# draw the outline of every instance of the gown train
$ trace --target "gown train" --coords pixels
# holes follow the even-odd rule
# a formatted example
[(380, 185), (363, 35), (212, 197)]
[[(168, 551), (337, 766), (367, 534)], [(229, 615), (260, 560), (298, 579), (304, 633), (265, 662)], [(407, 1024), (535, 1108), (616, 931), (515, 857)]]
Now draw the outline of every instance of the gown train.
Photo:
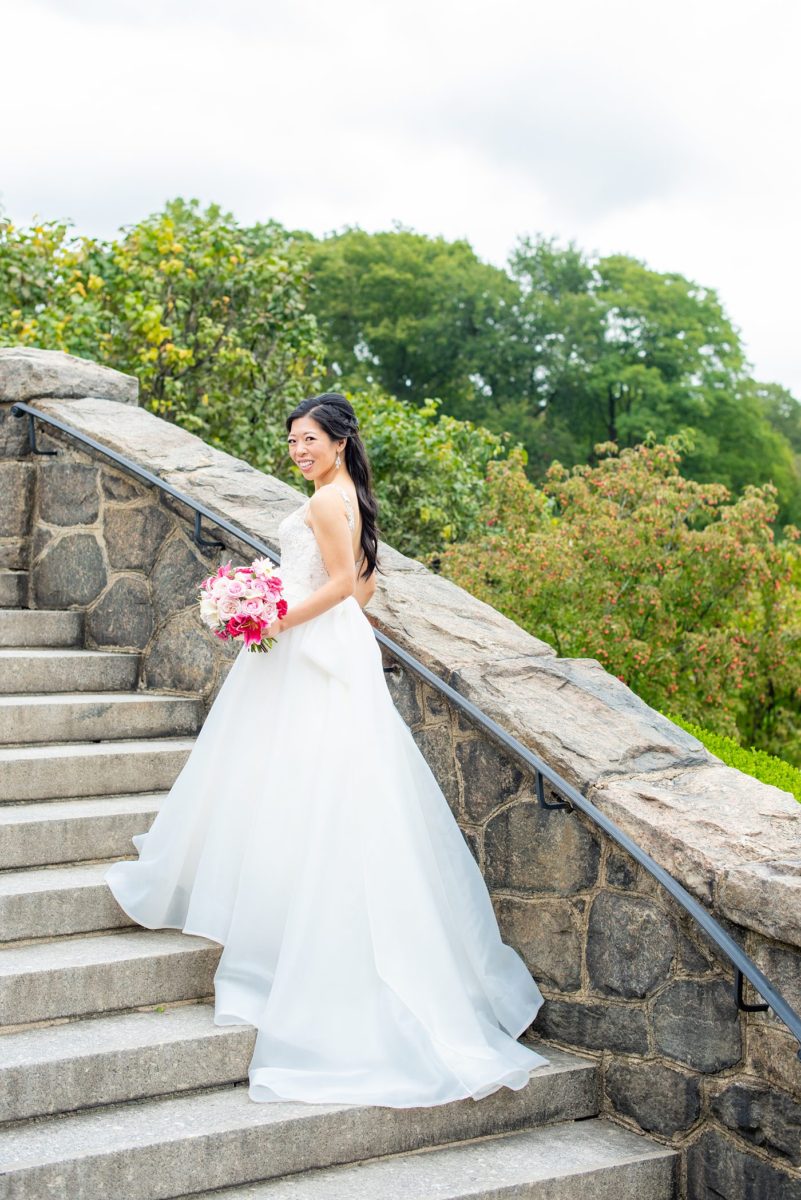
[[(215, 978), (215, 1024), (250, 1024), (258, 1030), (249, 1076), (249, 1094), (254, 1101), (292, 1100), (414, 1107), (484, 1096), (503, 1086), (519, 1090), (547, 1060), (517, 1040), (534, 1019), (543, 997), (517, 952), (503, 943), (482, 874), (427, 763), (390, 697), (373, 629), (354, 596), (317, 617), (282, 633), (268, 655), (241, 650), (221, 688), (187, 761), (148, 833), (134, 837), (138, 859), (114, 863), (104, 876), (120, 906), (141, 926), (173, 928), (214, 940), (224, 946)], [(281, 576), (290, 606), (328, 578), (303, 506), (281, 522)]]

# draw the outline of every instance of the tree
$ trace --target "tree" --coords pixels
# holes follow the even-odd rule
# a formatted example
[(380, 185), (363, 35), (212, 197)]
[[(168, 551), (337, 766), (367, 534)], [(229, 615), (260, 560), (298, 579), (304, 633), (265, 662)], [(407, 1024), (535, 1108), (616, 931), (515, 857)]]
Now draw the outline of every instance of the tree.
[(764, 415), (774, 429), (786, 439), (796, 456), (801, 456), (801, 402), (795, 398), (789, 390), (778, 384), (752, 382), (752, 391)]
[(495, 329), (506, 308), (514, 302), (516, 289), (504, 271), (481, 262), (467, 242), (432, 238), (403, 229), (373, 234), (352, 227), (314, 245), (310, 257), (314, 288), (309, 304), (318, 321), (328, 349), (328, 384), (353, 388), (374, 382), (391, 395), (420, 404), (430, 397), (441, 398), (446, 412), (462, 417), (475, 416), (472, 405), (485, 385), (480, 376), (496, 349)]
[(679, 471), (683, 438), (671, 438), (661, 445), (653, 439), (618, 452), (613, 442), (594, 446), (596, 464), (567, 468), (555, 462), (540, 490), (527, 481), (519, 454), (489, 465), (488, 500), (475, 535), (443, 552), (442, 571), (567, 656), (593, 656), (654, 707), (669, 710), (723, 734), (744, 738), (793, 762), (801, 763), (801, 561), (797, 545), (798, 530), (788, 525), (782, 545), (774, 538), (777, 507), (773, 485), (750, 486), (735, 500), (724, 485), (687, 480)]
[[(242, 228), (215, 204), (202, 211), (197, 202), (178, 199), (107, 243), (72, 236), (69, 225), (52, 222), (19, 231), (7, 222), (0, 226), (0, 335), (5, 341), (70, 351), (137, 375), (143, 403), (151, 410), (188, 428), (213, 444), (295, 485), (303, 485), (286, 451), (285, 418), (296, 400), (320, 390), (323, 347), (314, 317), (307, 308), (309, 235), (288, 232), (275, 223)], [(505, 452), (509, 439), (441, 413), (438, 399), (417, 405), (391, 397), (374, 384), (364, 384), (351, 396), (372, 461), (383, 537), (401, 551), (434, 564), (443, 546), (469, 533), (485, 495), (487, 462)]]
[(674, 273), (660, 273), (627, 256), (617, 255), (592, 260), (571, 245), (559, 250), (552, 240), (521, 239), (510, 259), (510, 271), (522, 289), (518, 320), (521, 339), (529, 345), (534, 360), (539, 424), (536, 437), (526, 436), (533, 478), (541, 478), (557, 445), (568, 462), (593, 461), (593, 445), (600, 441), (613, 441), (622, 447), (634, 445), (652, 431), (660, 440), (682, 429), (692, 429), (695, 436), (684, 457), (683, 473), (701, 481), (719, 480), (736, 492), (748, 483), (774, 482), (778, 486), (782, 519), (801, 518), (801, 474), (783, 434), (772, 428), (749, 376), (739, 336), (726, 315), (715, 292)]
[(71, 238), (67, 226), (52, 223), (22, 234), (5, 224), (0, 263), (6, 285), (0, 303), (0, 327), (8, 340), (65, 350), (104, 362), (139, 377), (143, 405), (261, 468), (280, 473), (288, 468), (283, 420), (288, 404), (315, 390), (319, 382), (323, 349), (313, 315), (307, 310), (308, 268), (304, 249), (275, 222), (244, 228), (214, 204), (203, 210), (196, 200), (175, 199), (162, 211), (122, 231), (120, 239), (107, 243)]
[(694, 430), (683, 460), (683, 473), (702, 481), (720, 480), (736, 492), (748, 483), (776, 483), (782, 520), (801, 520), (801, 462), (786, 441), (793, 413), (767, 399), (774, 393), (750, 379), (740, 339), (715, 292), (674, 273), (659, 273), (628, 256), (589, 257), (573, 244), (560, 248), (552, 238), (521, 238), (504, 271), (480, 262), (467, 242), (430, 238), (400, 227), (374, 235), (352, 228), (317, 242), (309, 238), (314, 291), (311, 302), (328, 347), (328, 385), (357, 388), (374, 380), (387, 392), (420, 404), (431, 395), (442, 400), (442, 411), (520, 440), (528, 450), (528, 478), (541, 480), (553, 459), (571, 463), (593, 460), (593, 445), (602, 439), (633, 446), (652, 430), (659, 439), (681, 430)]
[(432, 399), (419, 407), (390, 396), (373, 385), (349, 396), (359, 419), (362, 436), (373, 468), (382, 538), (400, 551), (436, 567), (443, 547), (471, 534), (486, 497), (486, 479), (488, 463), (505, 455), (509, 440), (469, 423), (439, 413), (440, 402)]
[(277, 223), (242, 228), (215, 204), (202, 211), (196, 201), (171, 201), (163, 211), (128, 229), (112, 249), (113, 270), (107, 284), (112, 332), (104, 349), (107, 359), (139, 376), (146, 406), (262, 469), (275, 470), (286, 455), (284, 417), (288, 403), (312, 392), (319, 381), (323, 349), (313, 316), (306, 310), (307, 266), (305, 255)]
[(104, 274), (108, 264), (103, 245), (89, 238), (74, 236), (68, 223), (54, 221), (40, 222), (28, 228), (17, 228), (8, 219), (0, 219), (0, 340), (7, 344), (30, 345), (45, 349), (66, 350), (81, 356), (98, 358), (104, 329), (103, 302)]

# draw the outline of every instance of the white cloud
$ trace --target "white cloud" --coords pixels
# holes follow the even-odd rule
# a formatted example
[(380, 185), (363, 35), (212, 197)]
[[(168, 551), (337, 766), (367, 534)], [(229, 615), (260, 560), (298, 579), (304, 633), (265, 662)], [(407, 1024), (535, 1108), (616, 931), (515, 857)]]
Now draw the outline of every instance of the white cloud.
[(801, 395), (801, 347), (796, 330), (796, 280), (801, 260), (796, 212), (801, 176), (796, 148), (799, 102), (795, 79), (801, 12), (794, 0), (675, 0), (669, 8), (628, 0), (494, 1), (492, 7), (474, 0), (341, 0), (337, 6), (317, 0), (230, 0), (225, 6), (206, 0), (31, 0), (24, 6), (7, 1), (2, 16), (7, 53), (0, 88), (6, 117), (0, 130), (0, 203), (13, 218), (70, 217), (82, 231), (108, 236), (178, 195), (218, 201), (244, 222), (270, 218), (321, 233), (350, 224), (387, 229), (395, 219), (427, 233), (467, 237), (482, 256), (501, 263), (519, 234), (541, 231), (601, 252), (629, 252), (660, 270), (676, 270), (716, 289), (740, 329), (760, 377), (785, 383)]

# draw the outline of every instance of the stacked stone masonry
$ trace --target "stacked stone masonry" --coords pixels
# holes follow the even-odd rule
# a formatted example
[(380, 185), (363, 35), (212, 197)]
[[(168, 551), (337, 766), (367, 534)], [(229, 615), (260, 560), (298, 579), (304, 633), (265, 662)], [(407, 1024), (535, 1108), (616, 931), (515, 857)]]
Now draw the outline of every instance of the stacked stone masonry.
[[(772, 1013), (737, 1013), (731, 968), (659, 885), (579, 813), (539, 808), (532, 778), (437, 693), (385, 653), (386, 677), (395, 701), (441, 785), (490, 889), (504, 938), (521, 953), (547, 998), (535, 1028), (546, 1038), (599, 1061), (604, 1115), (681, 1150), (681, 1196), (801, 1198), (801, 1068), (794, 1041)], [(383, 575), (368, 614), (370, 620), (531, 748), (604, 810), (716, 915), (797, 1010), (801, 1008), (801, 809), (790, 796), (729, 769), (591, 660), (568, 660), (456, 586), (382, 544)], [(140, 651), (140, 687), (213, 699), (231, 663), (232, 652), (205, 632), (197, 617), (196, 583), (223, 559), (250, 557), (247, 548), (216, 530), (226, 549), (206, 556), (193, 544), (188, 512), (66, 437), (39, 430), (40, 445), (59, 454), (35, 459), (28, 454), (25, 423), (10, 417), (10, 402), (25, 397), (5, 375), (0, 351), (0, 567), (29, 574), (24, 602), (33, 608), (79, 609), (85, 613), (87, 646)], [(301, 494), (128, 403), (82, 396), (74, 383), (68, 399), (38, 397), (36, 406), (142, 465), (276, 549), (278, 522), (302, 500)]]

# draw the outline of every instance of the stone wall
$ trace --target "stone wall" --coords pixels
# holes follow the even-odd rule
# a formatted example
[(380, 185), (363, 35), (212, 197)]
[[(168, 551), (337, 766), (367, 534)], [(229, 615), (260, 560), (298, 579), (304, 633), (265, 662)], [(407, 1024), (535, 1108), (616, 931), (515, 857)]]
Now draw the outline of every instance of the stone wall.
[[(737, 1014), (731, 970), (661, 888), (579, 813), (539, 809), (530, 776), (430, 688), (385, 654), (386, 677), (395, 700), (436, 775), (487, 880), (505, 939), (523, 955), (547, 998), (535, 1027), (546, 1037), (601, 1060), (604, 1109), (616, 1119), (683, 1149), (683, 1188), (688, 1197), (801, 1197), (801, 1068), (794, 1041), (771, 1013)], [(726, 767), (694, 739), (657, 714), (593, 660), (559, 660), (552, 649), (452, 584), (383, 545), (378, 591), (367, 611), (372, 622), (509, 730), (605, 811), (713, 912), (797, 1009), (801, 1009), (801, 807), (785, 794)], [(27, 601), (33, 607), (78, 607), (86, 610), (88, 643), (141, 652), (141, 686), (213, 696), (230, 662), (230, 652), (199, 626), (195, 603), (197, 581), (224, 557), (249, 557), (249, 551), (224, 534), (225, 550), (206, 557), (193, 545), (186, 512), (61, 436), (40, 435), (41, 445), (60, 450), (56, 459), (27, 457), (24, 422), (10, 419), (0, 351), (0, 555), (6, 566), (30, 566)], [(303, 499), (300, 493), (134, 407), (101, 398), (37, 399), (37, 406), (130, 458), (277, 549), (277, 523)]]
[[(484, 872), (505, 941), (519, 949), (547, 999), (534, 1027), (546, 1038), (601, 1059), (603, 1110), (619, 1121), (683, 1149), (683, 1183), (689, 1197), (801, 1197), (801, 1070), (796, 1043), (770, 1013), (737, 1014), (731, 968), (720, 960), (706, 937), (654, 880), (579, 813), (540, 809), (531, 779), (428, 687), (397, 667), (389, 674), (395, 699), (440, 782)], [(801, 1009), (801, 957), (797, 947), (724, 920), (727, 929), (797, 1009)]]

